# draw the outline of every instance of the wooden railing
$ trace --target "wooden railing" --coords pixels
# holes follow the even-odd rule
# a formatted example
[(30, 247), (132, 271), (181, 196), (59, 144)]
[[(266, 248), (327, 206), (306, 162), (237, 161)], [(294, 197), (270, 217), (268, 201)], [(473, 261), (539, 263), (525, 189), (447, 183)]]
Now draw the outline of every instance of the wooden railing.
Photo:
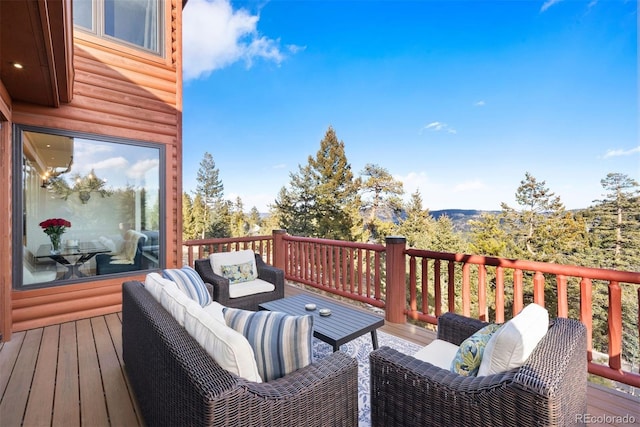
[(183, 262), (188, 265), (193, 266), (195, 259), (200, 259), (208, 257), (211, 253), (235, 251), (249, 249), (261, 254), (264, 261), (269, 264), (273, 264), (273, 236), (258, 236), (231, 238), (218, 238), (210, 239), (190, 240), (183, 243), (184, 248), (183, 253)]
[(285, 235), (281, 238), (286, 255), (284, 265), (285, 277), (289, 280), (309, 285), (322, 290), (382, 308), (385, 306), (382, 295), (382, 268), (385, 250), (383, 245), (357, 243), (324, 239), (308, 238)]
[[(436, 325), (439, 316), (448, 310), (488, 321), (503, 322), (520, 311), (526, 303), (532, 301), (542, 305), (556, 305), (552, 316), (579, 318), (588, 329), (588, 368), (590, 373), (640, 388), (640, 376), (623, 366), (622, 353), (622, 287), (632, 288), (636, 298), (633, 315), (636, 320), (636, 333), (640, 338), (640, 273), (463, 254), (446, 253), (407, 248), (403, 237), (388, 237), (385, 245), (370, 244), (291, 236), (279, 229), (270, 236), (185, 241), (188, 263), (193, 266), (193, 260), (215, 252), (250, 248), (261, 253), (267, 262), (284, 270), (286, 279), (305, 284), (338, 295), (384, 309), (387, 322), (404, 323), (409, 318)], [(606, 351), (608, 355), (606, 365), (594, 360), (593, 341), (593, 295), (594, 283), (606, 282), (607, 296), (607, 332)], [(544, 285), (548, 281), (554, 283), (553, 296), (545, 295), (551, 287)]]

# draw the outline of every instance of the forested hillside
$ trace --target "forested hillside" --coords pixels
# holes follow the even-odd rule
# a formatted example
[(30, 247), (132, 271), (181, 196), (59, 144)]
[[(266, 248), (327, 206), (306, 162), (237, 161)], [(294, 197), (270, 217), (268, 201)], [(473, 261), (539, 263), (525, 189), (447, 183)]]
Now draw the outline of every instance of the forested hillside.
[[(567, 210), (562, 201), (545, 183), (525, 171), (515, 195), (517, 203), (514, 207), (502, 202), (500, 211), (448, 210), (431, 212), (425, 207), (419, 190), (410, 195), (408, 202), (403, 202), (404, 186), (380, 165), (369, 164), (359, 173), (353, 172), (345, 154), (344, 146), (330, 126), (315, 156), (309, 156), (306, 163), (290, 174), (290, 182), (283, 186), (272, 204), (268, 216), (262, 217), (255, 207), (247, 214), (240, 198), (230, 201), (223, 198), (223, 186), (211, 155), (206, 152), (198, 174), (199, 186), (194, 195), (183, 194), (184, 239), (270, 234), (272, 229), (284, 229), (293, 235), (363, 242), (384, 242), (385, 236), (396, 235), (406, 236), (408, 246), (444, 252), (464, 253), (640, 272), (640, 186), (637, 181), (623, 174), (612, 172), (601, 178), (602, 198), (582, 210)], [(622, 284), (623, 294), (623, 310), (624, 358), (637, 365), (640, 360), (640, 348), (638, 344), (638, 295), (636, 286)], [(606, 345), (607, 292), (604, 284), (594, 283), (593, 301), (594, 323), (594, 348)], [(553, 284), (547, 283), (549, 294), (553, 295)]]

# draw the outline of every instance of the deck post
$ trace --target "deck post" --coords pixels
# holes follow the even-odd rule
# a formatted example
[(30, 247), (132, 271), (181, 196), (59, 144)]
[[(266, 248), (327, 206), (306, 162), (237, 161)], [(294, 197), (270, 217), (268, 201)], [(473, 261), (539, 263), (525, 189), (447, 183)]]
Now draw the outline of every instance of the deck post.
[(285, 230), (281, 229), (272, 230), (273, 242), (273, 266), (283, 270), (286, 274), (286, 248), (285, 243), (283, 238), (287, 234)]
[(406, 305), (406, 285), (405, 281), (406, 273), (405, 253), (406, 245), (406, 238), (398, 236), (390, 236), (385, 239), (386, 245), (386, 304), (385, 319), (390, 322), (397, 323), (406, 323), (405, 307)]

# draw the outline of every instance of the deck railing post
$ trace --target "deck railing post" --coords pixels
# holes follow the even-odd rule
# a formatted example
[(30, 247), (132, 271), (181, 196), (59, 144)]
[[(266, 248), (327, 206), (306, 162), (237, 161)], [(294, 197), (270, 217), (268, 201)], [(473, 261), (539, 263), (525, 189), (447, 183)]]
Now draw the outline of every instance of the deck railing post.
[(385, 319), (390, 322), (397, 323), (406, 323), (405, 307), (406, 305), (406, 285), (405, 281), (406, 273), (405, 253), (406, 245), (406, 237), (390, 236), (385, 239), (386, 243), (386, 312)]
[(286, 234), (286, 230), (281, 229), (272, 230), (273, 242), (273, 266), (286, 271), (286, 250), (285, 243), (283, 238)]

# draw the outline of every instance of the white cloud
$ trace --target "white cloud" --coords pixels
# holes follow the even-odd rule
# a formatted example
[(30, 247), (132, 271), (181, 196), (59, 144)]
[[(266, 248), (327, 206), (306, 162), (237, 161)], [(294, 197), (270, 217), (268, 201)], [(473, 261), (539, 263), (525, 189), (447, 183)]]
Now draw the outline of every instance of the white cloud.
[(158, 159), (147, 159), (136, 162), (131, 168), (128, 169), (126, 173), (128, 177), (137, 179), (145, 177), (145, 176), (148, 171), (158, 167), (159, 163)]
[[(229, 0), (189, 0), (184, 12), (183, 35), (183, 72), (185, 80), (201, 77), (239, 61), (244, 60), (248, 67), (252, 66), (254, 59), (261, 58), (280, 64), (285, 57), (281, 50), (279, 40), (275, 40), (262, 35), (257, 31), (258, 15), (252, 15), (244, 9), (234, 11)], [(291, 52), (295, 50), (290, 46), (286, 48)]]
[(480, 100), (476, 102), (475, 102), (474, 106), (481, 107), (486, 105), (486, 102), (484, 100)]
[(447, 133), (456, 134), (457, 132), (456, 130), (445, 123), (444, 123), (436, 121), (431, 123), (430, 123), (422, 128), (421, 131), (422, 133), (422, 130), (428, 130), (437, 132), (442, 131), (446, 131)]
[(92, 169), (96, 171), (105, 170), (123, 169), (127, 169), (129, 164), (126, 158), (122, 157), (112, 157), (101, 161), (93, 163), (80, 164), (77, 170), (79, 174), (87, 173)]
[(468, 181), (460, 183), (454, 186), (453, 191), (456, 192), (463, 192), (483, 190), (487, 188), (482, 181), (478, 180), (474, 180), (472, 181)]
[(410, 195), (419, 189), (422, 195), (422, 191), (429, 186), (429, 179), (425, 172), (409, 172), (406, 176), (397, 175), (393, 178), (403, 183), (403, 187), (405, 191), (405, 196)]
[(640, 146), (627, 150), (618, 149), (616, 150), (609, 150), (605, 153), (604, 158), (616, 157), (623, 156), (629, 156), (638, 153), (640, 153)]
[(542, 6), (540, 11), (543, 12), (544, 12), (549, 8), (554, 5), (558, 3), (563, 0), (547, 0)]

